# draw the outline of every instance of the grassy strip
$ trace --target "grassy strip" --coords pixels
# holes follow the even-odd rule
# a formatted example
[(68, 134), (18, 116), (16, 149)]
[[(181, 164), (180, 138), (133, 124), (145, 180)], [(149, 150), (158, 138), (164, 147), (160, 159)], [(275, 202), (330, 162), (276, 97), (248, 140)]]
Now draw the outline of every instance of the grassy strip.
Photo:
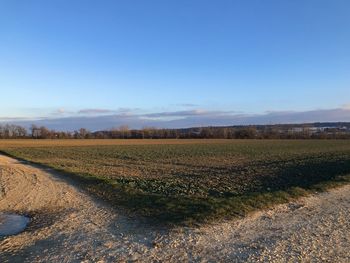
[(293, 200), (297, 198), (346, 184), (350, 182), (350, 175), (334, 175), (312, 184), (297, 186), (284, 187), (283, 190), (277, 190), (243, 193), (235, 196), (225, 197), (216, 197), (210, 196), (206, 197), (186, 196), (168, 196), (146, 192), (136, 189), (131, 186), (115, 180), (99, 177), (89, 174), (72, 173), (59, 167), (52, 165), (44, 165), (39, 162), (35, 162), (29, 158), (25, 160), (21, 156), (9, 151), (4, 150), (2, 153), (14, 158), (32, 162), (43, 167), (52, 168), (65, 174), (76, 182), (89, 193), (108, 202), (117, 207), (124, 207), (135, 213), (150, 219), (150, 222), (172, 225), (191, 225), (211, 222), (215, 220), (226, 219), (244, 216), (251, 212)]

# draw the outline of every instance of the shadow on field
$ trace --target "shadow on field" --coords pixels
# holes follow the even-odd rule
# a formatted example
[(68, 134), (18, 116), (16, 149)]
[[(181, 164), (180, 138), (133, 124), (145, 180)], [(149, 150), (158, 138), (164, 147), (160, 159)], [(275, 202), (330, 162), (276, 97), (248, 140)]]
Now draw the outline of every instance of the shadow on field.
[(285, 191), (289, 189), (294, 187), (298, 187), (306, 189), (315, 189), (315, 186), (323, 182), (334, 181), (340, 182), (346, 179), (342, 177), (350, 173), (350, 161), (345, 159), (343, 160), (333, 160), (315, 159), (311, 159), (301, 164), (297, 164), (289, 165), (284, 167), (279, 171), (275, 174), (262, 178), (261, 183), (261, 188), (264, 189), (268, 189), (268, 188), (272, 191)]
[[(254, 187), (246, 189), (238, 193), (225, 193), (218, 195), (208, 193), (206, 197), (179, 195), (165, 195), (150, 193), (125, 184), (117, 180), (101, 178), (85, 174), (77, 174), (53, 167), (21, 159), (5, 152), (0, 153), (30, 164), (42, 169), (55, 169), (60, 177), (86, 191), (96, 197), (101, 199), (118, 208), (124, 208), (133, 215), (142, 216), (147, 223), (163, 224), (168, 226), (183, 225), (193, 225), (210, 222), (214, 220), (245, 216), (246, 214), (255, 210), (290, 201), (298, 197), (306, 195), (350, 182), (350, 163), (346, 156), (336, 159), (314, 158), (306, 159), (301, 163), (289, 163), (281, 161), (276, 170), (270, 174), (256, 174), (254, 178)], [(250, 180), (251, 174), (244, 183), (253, 184)]]

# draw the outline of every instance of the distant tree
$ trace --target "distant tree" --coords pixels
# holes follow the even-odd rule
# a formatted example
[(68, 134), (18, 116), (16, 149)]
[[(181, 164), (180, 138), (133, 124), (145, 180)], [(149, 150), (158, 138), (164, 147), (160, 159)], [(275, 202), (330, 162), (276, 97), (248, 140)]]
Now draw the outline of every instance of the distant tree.
[(41, 137), (41, 131), (39, 127), (33, 124), (32, 124), (30, 128), (30, 130), (32, 138), (36, 138), (37, 139)]
[(213, 132), (211, 128), (209, 127), (203, 127), (202, 129), (201, 127), (200, 133), (200, 137), (203, 138), (213, 138)]
[(244, 128), (238, 129), (235, 133), (235, 138), (240, 139), (252, 139), (256, 138), (257, 132), (256, 128), (254, 127), (246, 127), (248, 128)]
[(78, 137), (81, 139), (88, 139), (90, 137), (91, 133), (90, 131), (84, 128), (80, 128), (78, 133)]
[(153, 127), (149, 127), (147, 126), (143, 128), (142, 131), (143, 138), (150, 138), (150, 139), (154, 138), (154, 136), (157, 130), (157, 128)]
[(40, 138), (45, 139), (50, 139), (51, 137), (51, 131), (47, 128), (44, 126), (42, 126), (39, 128), (40, 132)]
[(130, 137), (130, 133), (129, 126), (127, 125), (123, 125), (119, 127), (119, 131), (122, 139), (125, 139)]

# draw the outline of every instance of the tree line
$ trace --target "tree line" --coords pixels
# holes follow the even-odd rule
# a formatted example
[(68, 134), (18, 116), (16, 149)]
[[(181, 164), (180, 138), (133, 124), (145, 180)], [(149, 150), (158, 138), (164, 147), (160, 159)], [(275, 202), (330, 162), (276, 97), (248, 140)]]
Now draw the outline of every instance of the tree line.
[(92, 132), (84, 128), (71, 132), (58, 131), (50, 129), (44, 126), (31, 125), (30, 129), (17, 125), (6, 124), (0, 126), (0, 139), (27, 139), (31, 138), (38, 139), (350, 139), (350, 127), (341, 128), (337, 127), (319, 128), (307, 124), (301, 125), (269, 125), (247, 126), (217, 127), (203, 127), (180, 129), (160, 129), (152, 127), (145, 127), (142, 129), (131, 129), (127, 126), (122, 126), (108, 130), (102, 131)]

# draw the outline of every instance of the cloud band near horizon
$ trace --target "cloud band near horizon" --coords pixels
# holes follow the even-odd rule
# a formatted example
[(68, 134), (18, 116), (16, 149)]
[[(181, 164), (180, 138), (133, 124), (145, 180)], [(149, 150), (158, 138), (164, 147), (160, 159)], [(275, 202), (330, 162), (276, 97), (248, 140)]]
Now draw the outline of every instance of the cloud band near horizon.
[(17, 117), (13, 118), (6, 117), (0, 118), (0, 123), (9, 123), (22, 125), (27, 127), (32, 124), (43, 125), (51, 129), (67, 131), (72, 131), (83, 127), (93, 131), (109, 129), (123, 125), (127, 125), (131, 128), (138, 129), (148, 126), (159, 128), (186, 128), (191, 127), (214, 126), (249, 125), (278, 124), (325, 122), (350, 122), (350, 107), (344, 107), (340, 108), (304, 111), (274, 111), (261, 114), (249, 114), (239, 113), (232, 111), (215, 111), (196, 109), (191, 110), (171, 111), (147, 113), (138, 113), (139, 109), (135, 110), (129, 109), (110, 110), (106, 109), (82, 109), (73, 113), (69, 111), (69, 116), (63, 115), (68, 111), (58, 110), (62, 114), (51, 117), (43, 117), (35, 119)]

